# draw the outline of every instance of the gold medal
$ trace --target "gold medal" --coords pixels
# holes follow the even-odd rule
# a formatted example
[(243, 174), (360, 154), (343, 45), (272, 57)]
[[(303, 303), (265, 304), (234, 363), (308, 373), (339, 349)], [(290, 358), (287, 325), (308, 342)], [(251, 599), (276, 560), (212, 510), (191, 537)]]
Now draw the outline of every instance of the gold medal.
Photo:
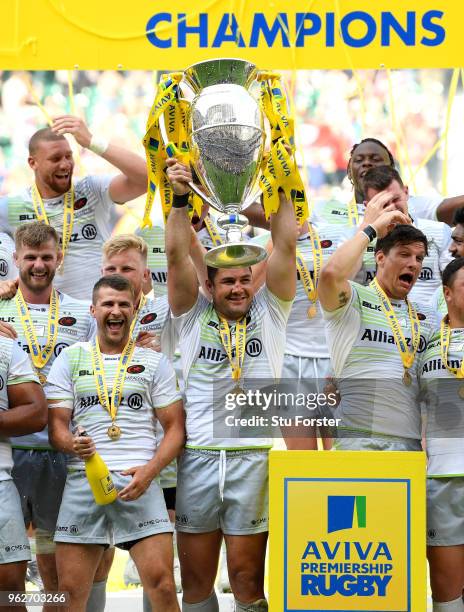
[(405, 386), (411, 386), (412, 382), (412, 378), (411, 375), (408, 370), (405, 370), (402, 379)]
[(120, 438), (121, 434), (121, 429), (116, 425), (114, 424), (109, 427), (107, 431), (108, 437), (112, 440), (117, 440)]
[(39, 372), (38, 373), (39, 382), (43, 385), (46, 383), (47, 379), (45, 375), (43, 373)]
[(245, 393), (244, 389), (240, 387), (240, 386), (237, 382), (237, 384), (234, 388), (232, 393), (237, 396), (238, 395), (244, 395)]
[(317, 309), (315, 305), (311, 305), (308, 309), (307, 311), (307, 315), (309, 319), (311, 319), (315, 317), (317, 313)]

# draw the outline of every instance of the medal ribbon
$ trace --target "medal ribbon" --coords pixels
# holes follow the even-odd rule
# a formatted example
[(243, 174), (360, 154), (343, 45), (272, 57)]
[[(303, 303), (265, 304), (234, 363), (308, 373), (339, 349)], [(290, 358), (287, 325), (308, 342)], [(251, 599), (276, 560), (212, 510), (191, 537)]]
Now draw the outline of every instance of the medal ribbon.
[(308, 229), (312, 247), (313, 269), (313, 278), (312, 278), (301, 253), (297, 247), (296, 254), (296, 263), (300, 278), (303, 285), (309, 301), (314, 304), (317, 300), (317, 288), (323, 261), (323, 257), (322, 250), (318, 233), (315, 227), (308, 223)]
[[(138, 307), (135, 312), (133, 320), (130, 327), (129, 333), (129, 337), (132, 338), (137, 322), (140, 311), (142, 310), (146, 302), (146, 296), (142, 293)], [(136, 338), (133, 339), (136, 340)]]
[(246, 317), (244, 317), (239, 321), (236, 322), (235, 335), (235, 359), (233, 358), (232, 351), (232, 345), (230, 328), (227, 320), (219, 316), (219, 330), (221, 341), (229, 360), (232, 370), (232, 379), (237, 382), (240, 381), (245, 351), (246, 333)]
[(461, 366), (457, 368), (450, 366), (448, 362), (448, 355), (451, 338), (451, 330), (446, 316), (441, 321), (440, 331), (441, 351), (441, 356), (442, 362), (445, 366), (447, 370), (457, 378), (460, 379), (464, 378), (464, 360), (461, 360)]
[[(64, 205), (63, 218), (62, 248), (63, 262), (70, 240), (72, 234), (74, 218), (74, 188), (72, 187), (64, 195), (63, 201)], [(31, 189), (31, 194), (35, 212), (38, 221), (50, 225), (45, 209), (43, 201), (35, 183)]]
[(120, 357), (117, 368), (116, 375), (113, 385), (113, 391), (110, 402), (105, 375), (104, 364), (99, 345), (97, 336), (91, 346), (91, 356), (95, 383), (100, 404), (109, 414), (114, 425), (118, 408), (122, 398), (123, 388), (126, 375), (127, 367), (131, 359), (135, 346), (135, 340), (130, 337)]
[(376, 278), (368, 285), (375, 290), (380, 300), (382, 310), (390, 327), (404, 367), (406, 370), (410, 368), (414, 361), (416, 353), (420, 343), (420, 323), (416, 311), (407, 299), (408, 313), (411, 327), (412, 345), (412, 351), (408, 350), (407, 344), (401, 327), (388, 297), (380, 286)]
[(223, 244), (223, 241), (220, 235), (208, 214), (204, 220), (205, 225), (209, 235), (212, 241), (214, 246), (219, 246)]
[(29, 309), (24, 299), (21, 289), (18, 288), (15, 298), (16, 307), (29, 349), (32, 362), (35, 368), (39, 370), (45, 366), (53, 353), (56, 342), (58, 330), (59, 304), (59, 298), (57, 290), (53, 289), (51, 294), (48, 318), (48, 323), (47, 340), (45, 345), (41, 350), (31, 317)]
[(353, 197), (348, 204), (347, 210), (348, 209), (349, 224), (351, 227), (355, 227), (359, 225), (359, 218), (358, 209), (355, 197), (353, 195)]

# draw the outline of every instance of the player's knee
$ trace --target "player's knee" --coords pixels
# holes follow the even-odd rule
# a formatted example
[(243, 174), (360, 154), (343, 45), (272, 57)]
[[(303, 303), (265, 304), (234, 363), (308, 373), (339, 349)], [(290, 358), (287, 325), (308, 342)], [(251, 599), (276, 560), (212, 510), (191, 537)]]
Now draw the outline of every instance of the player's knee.
[(150, 593), (155, 593), (157, 600), (169, 602), (176, 596), (174, 577), (168, 574), (166, 575), (150, 577), (144, 582), (143, 587)]
[(263, 590), (263, 576), (262, 571), (258, 568), (250, 566), (248, 567), (235, 567), (232, 565), (229, 570), (229, 578), (233, 592), (236, 594), (238, 599), (258, 599)]

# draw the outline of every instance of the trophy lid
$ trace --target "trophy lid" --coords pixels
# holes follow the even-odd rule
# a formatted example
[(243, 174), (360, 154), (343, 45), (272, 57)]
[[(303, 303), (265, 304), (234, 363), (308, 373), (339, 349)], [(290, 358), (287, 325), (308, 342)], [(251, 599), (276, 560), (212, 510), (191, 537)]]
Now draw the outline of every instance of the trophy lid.
[(187, 68), (184, 72), (185, 80), (196, 93), (209, 86), (221, 84), (232, 84), (242, 86), (247, 88), (251, 81), (255, 79), (257, 71), (256, 65), (245, 60), (232, 58), (222, 58), (199, 62)]

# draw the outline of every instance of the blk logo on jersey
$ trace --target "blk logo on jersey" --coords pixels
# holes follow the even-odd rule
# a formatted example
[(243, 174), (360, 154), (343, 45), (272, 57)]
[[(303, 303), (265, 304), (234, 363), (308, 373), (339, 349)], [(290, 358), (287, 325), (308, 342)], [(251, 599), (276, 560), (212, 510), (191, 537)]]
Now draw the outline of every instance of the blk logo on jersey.
[(82, 235), (85, 239), (90, 240), (92, 240), (96, 238), (97, 234), (97, 230), (95, 226), (91, 224), (86, 224), (82, 229)]
[(8, 264), (5, 259), (0, 259), (0, 276), (4, 277), (8, 274), (9, 266), (8, 268)]
[(70, 345), (68, 344), (63, 342), (61, 343), (57, 343), (54, 348), (54, 354), (56, 358), (60, 353), (61, 353), (63, 349), (67, 348)]
[(128, 398), (127, 403), (130, 408), (134, 410), (138, 410), (142, 407), (143, 403), (143, 399), (141, 394), (137, 393), (132, 393)]
[(147, 314), (141, 319), (140, 323), (141, 325), (145, 325), (150, 323), (157, 319), (157, 314), (152, 312)]
[(144, 366), (141, 364), (136, 364), (129, 366), (127, 369), (127, 373), (132, 374), (139, 374), (145, 371), (145, 366)]
[(247, 354), (251, 357), (257, 357), (261, 354), (262, 350), (262, 343), (260, 339), (256, 338), (252, 338), (247, 341), (245, 349)]
[(71, 316), (64, 316), (59, 319), (58, 324), (67, 327), (73, 326), (77, 322), (76, 318), (75, 318)]
[(85, 207), (85, 206), (87, 203), (87, 198), (83, 197), (76, 200), (75, 199), (74, 205), (73, 207), (75, 211), (80, 210)]

